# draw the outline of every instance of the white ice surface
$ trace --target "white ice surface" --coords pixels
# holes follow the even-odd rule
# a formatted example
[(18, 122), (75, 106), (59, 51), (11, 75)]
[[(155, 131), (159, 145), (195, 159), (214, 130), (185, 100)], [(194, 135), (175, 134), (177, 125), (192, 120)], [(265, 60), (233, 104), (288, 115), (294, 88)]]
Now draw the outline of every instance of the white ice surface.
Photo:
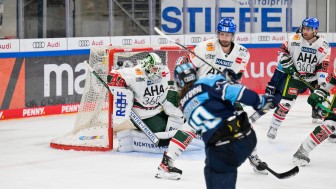
[[(76, 188), (87, 189), (91, 188), (104, 189), (134, 188), (139, 189), (155, 189), (190, 188), (197, 189), (206, 188), (203, 174), (204, 160), (204, 151), (186, 152), (175, 163), (177, 167), (183, 170), (182, 180), (176, 181), (153, 178), (163, 154), (133, 153), (120, 153), (115, 151), (107, 152), (84, 152), (55, 150), (49, 147), (49, 141), (70, 131), (74, 125), (76, 114), (71, 115), (53, 116), (23, 119), (0, 121), (0, 189), (69, 189)], [(277, 139), (272, 143), (268, 142), (266, 135), (271, 118), (271, 111), (254, 125), (258, 138), (258, 152), (262, 160), (267, 162), (270, 167), (278, 172), (283, 172), (293, 168), (292, 157), (302, 141), (318, 124), (312, 123), (310, 106), (306, 102), (307, 96), (300, 96), (296, 103), (278, 132)], [(336, 144), (325, 141), (310, 154), (311, 162), (308, 166), (301, 168), (299, 174), (289, 179), (280, 180), (270, 174), (266, 176), (254, 173), (247, 160), (239, 169), (237, 185), (237, 189), (283, 189), (287, 188), (304, 189), (314, 188), (327, 189), (335, 188), (334, 184), (336, 173)]]

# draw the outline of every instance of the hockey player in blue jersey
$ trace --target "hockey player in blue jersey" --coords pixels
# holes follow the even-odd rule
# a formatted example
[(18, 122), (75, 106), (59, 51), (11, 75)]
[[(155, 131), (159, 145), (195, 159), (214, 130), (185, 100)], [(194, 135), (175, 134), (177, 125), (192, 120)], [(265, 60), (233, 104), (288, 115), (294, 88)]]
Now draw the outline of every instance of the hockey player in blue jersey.
[(258, 95), (258, 94), (235, 81), (235, 74), (231, 69), (226, 69), (222, 75), (209, 75), (198, 80), (195, 68), (191, 63), (188, 63), (176, 66), (174, 74), (177, 85), (181, 88), (180, 105), (182, 107), (185, 119), (195, 130), (201, 132), (205, 145), (206, 158), (204, 171), (207, 188), (221, 188), (234, 189), (236, 184), (237, 176), (237, 169), (247, 158), (251, 153), (255, 147), (257, 142), (256, 135), (249, 122), (246, 112), (238, 113), (235, 108), (234, 103), (239, 102), (252, 107), (256, 110), (268, 111), (269, 109), (274, 108), (274, 97), (271, 95)]

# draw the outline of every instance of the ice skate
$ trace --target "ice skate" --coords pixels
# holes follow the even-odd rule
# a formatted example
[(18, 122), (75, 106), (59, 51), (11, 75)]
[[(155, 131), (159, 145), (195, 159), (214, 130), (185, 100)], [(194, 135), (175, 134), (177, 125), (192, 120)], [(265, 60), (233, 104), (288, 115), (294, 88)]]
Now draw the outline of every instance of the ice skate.
[(312, 110), (312, 123), (322, 122), (322, 117), (320, 112), (320, 115), (318, 111), (322, 111), (314, 108)]
[(328, 139), (329, 142), (336, 143), (336, 134), (331, 134)]
[[(254, 172), (261, 174), (266, 175), (268, 174), (267, 170), (260, 166), (259, 163), (259, 162), (263, 162), (259, 159), (258, 155), (252, 156), (254, 155), (250, 155), (249, 157), (248, 155), (248, 158), (250, 162), (250, 163), (253, 167)], [(263, 163), (267, 165), (264, 161)]]
[(273, 127), (270, 127), (267, 134), (268, 139), (271, 141), (275, 140), (275, 139), (277, 135), (277, 129)]
[(182, 170), (179, 169), (173, 166), (173, 164), (172, 159), (168, 156), (167, 155), (165, 151), (163, 157), (163, 158), (161, 163), (158, 168), (158, 171), (155, 176), (157, 178), (164, 178), (174, 180), (178, 180), (180, 179), (182, 174)]
[(305, 149), (301, 145), (297, 151), (293, 156), (293, 162), (294, 164), (302, 167), (302, 166), (306, 166), (310, 161), (310, 158), (307, 156), (309, 156)]

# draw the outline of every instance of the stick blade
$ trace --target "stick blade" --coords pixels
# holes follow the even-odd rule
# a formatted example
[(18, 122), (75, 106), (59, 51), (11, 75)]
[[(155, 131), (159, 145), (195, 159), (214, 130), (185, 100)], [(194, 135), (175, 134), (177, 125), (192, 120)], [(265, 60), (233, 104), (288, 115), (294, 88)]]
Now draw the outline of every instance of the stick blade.
[(299, 173), (299, 168), (300, 167), (296, 166), (294, 168), (286, 172), (282, 173), (280, 173), (277, 177), (280, 179), (286, 179), (294, 176)]

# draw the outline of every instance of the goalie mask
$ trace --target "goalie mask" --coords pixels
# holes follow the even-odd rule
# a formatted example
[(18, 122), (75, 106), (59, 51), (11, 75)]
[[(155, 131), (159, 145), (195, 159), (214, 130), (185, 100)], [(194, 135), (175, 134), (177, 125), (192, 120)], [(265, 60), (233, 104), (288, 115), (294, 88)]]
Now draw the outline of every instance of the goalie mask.
[(156, 79), (161, 78), (161, 72), (163, 71), (164, 67), (162, 61), (162, 59), (155, 53), (149, 53), (141, 62), (141, 66), (145, 71), (146, 75), (151, 79)]
[(198, 79), (195, 68), (192, 63), (188, 62), (189, 63), (186, 63), (179, 65), (176, 66), (174, 72), (174, 78), (176, 83), (178, 87), (182, 88), (186, 86), (188, 84), (193, 83)]

